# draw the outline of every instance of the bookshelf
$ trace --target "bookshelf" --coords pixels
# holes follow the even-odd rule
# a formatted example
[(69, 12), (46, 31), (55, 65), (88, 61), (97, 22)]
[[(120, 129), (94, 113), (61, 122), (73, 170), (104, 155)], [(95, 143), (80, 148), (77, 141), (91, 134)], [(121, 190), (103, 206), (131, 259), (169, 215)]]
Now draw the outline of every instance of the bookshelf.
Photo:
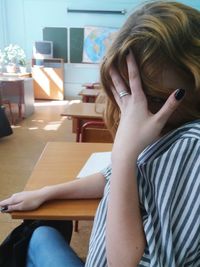
[(32, 59), (32, 74), (34, 90), (34, 95), (35, 99), (62, 100), (64, 99), (64, 60), (60, 58), (52, 58), (48, 59)]

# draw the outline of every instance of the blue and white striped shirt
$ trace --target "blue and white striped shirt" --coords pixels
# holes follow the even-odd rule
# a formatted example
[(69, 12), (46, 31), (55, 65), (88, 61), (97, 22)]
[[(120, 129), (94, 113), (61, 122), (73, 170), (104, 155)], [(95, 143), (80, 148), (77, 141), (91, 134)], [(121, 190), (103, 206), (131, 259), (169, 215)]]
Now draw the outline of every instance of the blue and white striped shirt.
[[(142, 258), (138, 266), (141, 267), (200, 267), (200, 120), (187, 124), (168, 134), (153, 144), (149, 146), (140, 154), (137, 164), (137, 174), (138, 188), (145, 235), (147, 244)], [(107, 267), (105, 240), (105, 232), (107, 208), (110, 185), (111, 167), (108, 167), (103, 173), (107, 181), (102, 199), (97, 210), (90, 241), (88, 256), (86, 262), (86, 267)]]

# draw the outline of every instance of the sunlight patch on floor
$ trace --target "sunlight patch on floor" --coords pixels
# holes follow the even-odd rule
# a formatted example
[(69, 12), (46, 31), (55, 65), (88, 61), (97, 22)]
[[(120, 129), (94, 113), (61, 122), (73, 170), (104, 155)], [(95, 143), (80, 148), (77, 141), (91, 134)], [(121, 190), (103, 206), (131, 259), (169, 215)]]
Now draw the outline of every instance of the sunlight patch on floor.
[(11, 125), (11, 128), (14, 129), (21, 128), (21, 126), (19, 125)]
[(59, 130), (57, 129), (61, 126), (62, 122), (63, 121), (55, 121), (48, 123), (43, 129), (43, 130), (50, 131), (54, 131)]
[(68, 101), (68, 105), (70, 105), (82, 102), (81, 100), (70, 100), (72, 101)]
[(44, 121), (45, 120), (37, 119), (38, 120), (35, 119), (31, 121), (34, 122), (43, 123)]
[(27, 129), (32, 130), (38, 130), (40, 128), (36, 127), (30, 127)]
[(34, 104), (35, 107), (51, 106), (62, 106), (68, 104), (69, 102), (68, 100), (54, 101), (56, 100), (49, 101), (50, 100), (46, 101), (36, 101)]

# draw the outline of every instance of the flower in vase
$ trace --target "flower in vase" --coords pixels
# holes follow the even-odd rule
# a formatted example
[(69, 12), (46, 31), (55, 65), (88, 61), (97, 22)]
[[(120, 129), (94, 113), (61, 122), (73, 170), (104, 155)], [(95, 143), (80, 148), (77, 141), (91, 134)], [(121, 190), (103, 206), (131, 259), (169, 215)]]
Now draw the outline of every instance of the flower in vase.
[(13, 64), (18, 65), (20, 61), (25, 61), (26, 57), (24, 50), (18, 45), (16, 44), (10, 44), (9, 46), (5, 47), (3, 51), (2, 50), (3, 59), (3, 63), (6, 65)]

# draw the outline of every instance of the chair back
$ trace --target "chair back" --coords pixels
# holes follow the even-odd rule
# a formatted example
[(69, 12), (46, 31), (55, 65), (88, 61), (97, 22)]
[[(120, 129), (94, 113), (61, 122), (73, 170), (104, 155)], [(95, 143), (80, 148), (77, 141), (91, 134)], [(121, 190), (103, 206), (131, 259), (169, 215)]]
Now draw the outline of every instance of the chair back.
[(111, 134), (107, 128), (106, 127), (105, 123), (102, 121), (90, 121), (85, 123), (84, 123), (81, 128), (81, 131), (80, 142), (99, 143), (113, 143), (113, 139)]

